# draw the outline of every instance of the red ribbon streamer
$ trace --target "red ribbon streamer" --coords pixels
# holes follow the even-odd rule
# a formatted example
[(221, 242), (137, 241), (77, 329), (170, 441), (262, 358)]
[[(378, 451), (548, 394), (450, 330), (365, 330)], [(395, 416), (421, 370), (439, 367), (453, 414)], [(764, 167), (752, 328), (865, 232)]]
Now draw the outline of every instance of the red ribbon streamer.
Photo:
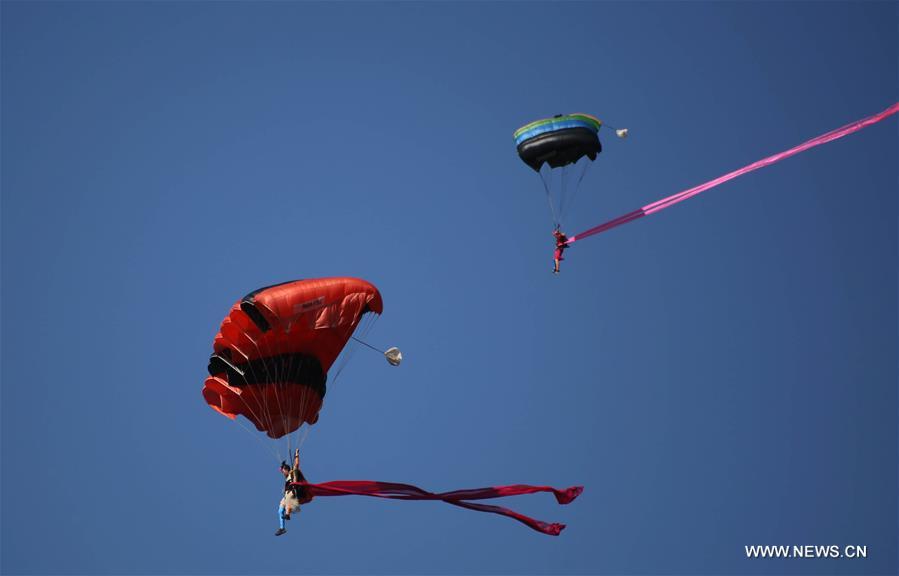
[(587, 237), (604, 232), (616, 227), (662, 210), (744, 174), (775, 163), (814, 147), (827, 143), (858, 131), (899, 112), (899, 101), (882, 112), (851, 123), (811, 139), (795, 147), (760, 160), (707, 182), (672, 195), (647, 205), (570, 237), (568, 244)]
[(309, 500), (316, 496), (339, 496), (354, 495), (403, 500), (437, 500), (473, 510), (497, 514), (512, 518), (542, 533), (557, 536), (565, 528), (564, 524), (543, 522), (518, 513), (510, 509), (498, 506), (469, 502), (469, 500), (480, 500), (544, 492), (551, 492), (559, 504), (567, 504), (575, 499), (583, 491), (583, 487), (577, 486), (561, 490), (546, 486), (514, 485), (458, 490), (439, 493), (433, 493), (409, 484), (361, 480), (363, 481), (334, 481), (316, 484), (308, 483), (297, 483), (293, 485), (305, 487)]

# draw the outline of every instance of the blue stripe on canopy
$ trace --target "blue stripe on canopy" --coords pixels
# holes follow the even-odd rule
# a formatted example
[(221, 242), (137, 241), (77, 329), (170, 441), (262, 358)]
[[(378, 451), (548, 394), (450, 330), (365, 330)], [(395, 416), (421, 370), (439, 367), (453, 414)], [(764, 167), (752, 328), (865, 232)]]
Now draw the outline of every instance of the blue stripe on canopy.
[(541, 134), (572, 128), (585, 128), (598, 133), (598, 129), (595, 123), (577, 118), (563, 117), (534, 127), (519, 134), (515, 139), (516, 146), (527, 140), (535, 137)]

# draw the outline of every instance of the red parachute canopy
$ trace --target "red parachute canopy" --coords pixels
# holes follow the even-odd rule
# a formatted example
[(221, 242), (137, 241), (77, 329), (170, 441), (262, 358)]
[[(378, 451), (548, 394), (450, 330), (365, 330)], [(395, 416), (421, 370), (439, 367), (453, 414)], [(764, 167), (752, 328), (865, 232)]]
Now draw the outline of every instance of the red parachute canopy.
[(202, 393), (207, 403), (218, 412), (232, 419), (241, 414), (271, 438), (280, 438), (298, 429), (303, 423), (315, 424), (326, 390), (327, 372), (350, 338), (363, 315), (367, 313), (381, 314), (383, 307), (381, 296), (376, 287), (364, 280), (352, 278), (325, 278), (294, 281), (260, 289), (249, 294), (233, 305), (214, 339), (214, 349), (208, 368), (210, 376), (206, 379)]

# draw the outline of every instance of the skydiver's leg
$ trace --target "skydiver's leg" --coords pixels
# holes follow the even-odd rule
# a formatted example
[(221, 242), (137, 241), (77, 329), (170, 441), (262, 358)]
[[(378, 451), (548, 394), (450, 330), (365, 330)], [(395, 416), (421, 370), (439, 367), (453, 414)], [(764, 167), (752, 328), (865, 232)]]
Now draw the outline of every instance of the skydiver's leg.
[(283, 530), (285, 529), (285, 522), (286, 516), (285, 518), (286, 508), (282, 505), (278, 508), (279, 528)]
[(291, 514), (297, 507), (296, 503), (297, 501), (295, 496), (291, 493), (285, 491), (285, 495), (282, 500), (281, 505), (285, 508), (285, 512), (284, 516), (285, 520), (290, 520)]

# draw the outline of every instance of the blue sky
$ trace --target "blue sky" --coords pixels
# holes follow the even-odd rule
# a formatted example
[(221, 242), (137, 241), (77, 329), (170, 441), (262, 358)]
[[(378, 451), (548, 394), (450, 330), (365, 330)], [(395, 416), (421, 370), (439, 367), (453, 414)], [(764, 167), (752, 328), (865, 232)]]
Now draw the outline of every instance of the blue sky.
[[(895, 118), (733, 182), (644, 220), (573, 245), (558, 277), (551, 275), (551, 222), (539, 180), (516, 156), (511, 134), (520, 124), (557, 113), (584, 111), (632, 131), (626, 142), (608, 138), (564, 226), (574, 233), (899, 101), (896, 2), (756, 3), (224, 3), (2, 2), (2, 88), (2, 561), (3, 574), (889, 574), (897, 571), (897, 131)], [(329, 392), (321, 417), (302, 448), (310, 480), (367, 479), (402, 481), (437, 490), (508, 483), (586, 485), (582, 498), (564, 508), (541, 496), (515, 498), (506, 504), (538, 518), (568, 523), (561, 538), (546, 537), (506, 519), (437, 504), (323, 498), (306, 507), (283, 538), (273, 538), (280, 480), (271, 457), (248, 432), (207, 408), (200, 394), (213, 337), (230, 304), (252, 289), (292, 278), (357, 275), (380, 287), (386, 310), (368, 337), (376, 346), (400, 345), (407, 359), (397, 370), (361, 349)], [(752, 544), (867, 545), (866, 560), (747, 560), (742, 547)]]

